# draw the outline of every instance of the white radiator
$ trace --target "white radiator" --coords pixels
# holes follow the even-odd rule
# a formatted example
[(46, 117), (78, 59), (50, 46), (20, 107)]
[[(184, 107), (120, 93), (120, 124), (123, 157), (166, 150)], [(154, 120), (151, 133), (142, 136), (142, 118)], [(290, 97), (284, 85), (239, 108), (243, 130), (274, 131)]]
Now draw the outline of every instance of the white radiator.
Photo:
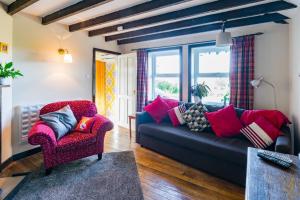
[(41, 105), (23, 106), (18, 106), (16, 109), (17, 114), (18, 118), (18, 128), (19, 138), (21, 143), (27, 142), (28, 138), (28, 133), (30, 129), (34, 124), (35, 122), (39, 120), (39, 112), (43, 105), (39, 104)]

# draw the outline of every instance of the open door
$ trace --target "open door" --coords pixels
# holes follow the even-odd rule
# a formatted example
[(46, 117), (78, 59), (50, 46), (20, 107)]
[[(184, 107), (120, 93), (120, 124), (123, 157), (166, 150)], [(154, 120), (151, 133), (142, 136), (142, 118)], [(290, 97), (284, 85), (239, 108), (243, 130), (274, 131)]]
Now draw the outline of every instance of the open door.
[(131, 54), (126, 54), (118, 56), (117, 63), (117, 111), (116, 116), (118, 116), (118, 124), (123, 127), (128, 128), (129, 124), (128, 117), (130, 115), (135, 114), (136, 108), (136, 95), (137, 73), (137, 57), (136, 53), (129, 53)]

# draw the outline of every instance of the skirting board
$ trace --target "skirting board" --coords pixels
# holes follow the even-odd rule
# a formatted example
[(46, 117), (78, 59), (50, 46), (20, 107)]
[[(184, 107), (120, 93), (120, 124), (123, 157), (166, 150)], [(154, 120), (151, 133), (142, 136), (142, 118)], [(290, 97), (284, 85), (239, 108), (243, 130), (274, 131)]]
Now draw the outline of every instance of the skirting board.
[(16, 154), (12, 156), (2, 163), (0, 165), (0, 172), (10, 164), (14, 161), (20, 160), (21, 159), (32, 155), (40, 152), (41, 151), (41, 147), (36, 147), (36, 148)]

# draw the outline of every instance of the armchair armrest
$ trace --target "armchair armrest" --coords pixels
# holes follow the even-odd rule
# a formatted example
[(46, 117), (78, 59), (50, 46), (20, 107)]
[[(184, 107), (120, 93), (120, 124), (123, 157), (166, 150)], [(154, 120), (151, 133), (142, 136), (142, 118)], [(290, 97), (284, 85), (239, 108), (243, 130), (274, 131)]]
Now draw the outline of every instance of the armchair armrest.
[(281, 130), (283, 133), (283, 135), (279, 136), (276, 141), (275, 146), (275, 151), (277, 152), (289, 154), (291, 153), (291, 134), (290, 130), (288, 126), (283, 126)]
[(154, 121), (150, 115), (146, 112), (137, 112), (136, 115), (136, 142), (139, 143), (139, 139), (140, 137), (138, 129), (141, 124), (154, 122)]
[(41, 121), (37, 121), (30, 130), (28, 136), (28, 142), (33, 145), (40, 145), (44, 148), (51, 150), (52, 150), (57, 146), (57, 142), (55, 134), (53, 130), (47, 125)]
[(114, 125), (113, 124), (110, 120), (105, 117), (101, 115), (97, 115), (99, 114), (95, 115), (95, 119), (96, 118), (92, 129), (92, 133), (94, 134), (101, 135), (106, 132), (112, 130)]

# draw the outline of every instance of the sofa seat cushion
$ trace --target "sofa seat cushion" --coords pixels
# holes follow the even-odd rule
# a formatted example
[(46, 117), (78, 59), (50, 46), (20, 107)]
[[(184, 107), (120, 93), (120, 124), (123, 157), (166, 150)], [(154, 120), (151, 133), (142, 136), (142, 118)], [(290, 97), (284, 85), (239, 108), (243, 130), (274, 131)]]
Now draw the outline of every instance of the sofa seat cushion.
[(156, 123), (147, 123), (139, 125), (139, 132), (141, 136), (143, 135), (156, 138), (160, 140), (178, 145), (185, 148), (197, 151), (200, 153), (204, 153), (218, 158), (222, 160), (227, 160), (240, 165), (245, 165), (247, 157), (247, 148), (254, 146), (245, 138), (240, 137), (226, 138), (222, 138), (216, 137), (214, 133), (210, 132), (206, 132), (196, 133), (190, 131), (187, 127), (183, 126), (178, 127), (174, 127), (169, 123), (154, 124)]
[(75, 148), (80, 148), (80, 147), (94, 144), (96, 141), (96, 134), (77, 132), (72, 132), (65, 136), (60, 139), (57, 144), (56, 150), (59, 152), (69, 151), (74, 149)]

